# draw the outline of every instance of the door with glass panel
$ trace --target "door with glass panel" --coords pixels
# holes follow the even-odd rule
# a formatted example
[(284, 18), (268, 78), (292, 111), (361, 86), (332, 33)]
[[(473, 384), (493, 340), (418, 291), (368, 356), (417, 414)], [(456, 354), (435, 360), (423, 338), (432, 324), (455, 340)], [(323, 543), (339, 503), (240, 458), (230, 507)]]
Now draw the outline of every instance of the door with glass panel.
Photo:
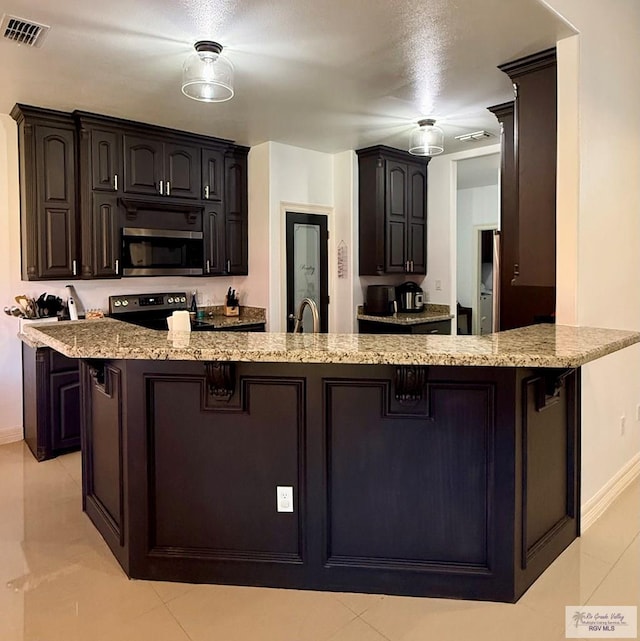
[[(293, 331), (296, 314), (301, 302), (306, 298), (313, 300), (318, 307), (320, 332), (328, 332), (328, 239), (327, 216), (323, 215), (286, 212), (286, 255), (287, 283), (287, 331)], [(307, 306), (304, 310), (302, 324), (304, 333), (313, 332), (313, 319), (311, 309)]]

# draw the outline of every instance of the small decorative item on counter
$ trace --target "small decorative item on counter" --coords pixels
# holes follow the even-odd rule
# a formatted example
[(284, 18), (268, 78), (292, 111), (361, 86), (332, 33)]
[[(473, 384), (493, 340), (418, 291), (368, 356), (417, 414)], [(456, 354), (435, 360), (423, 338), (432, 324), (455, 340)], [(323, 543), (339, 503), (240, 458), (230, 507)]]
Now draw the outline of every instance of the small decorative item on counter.
[(99, 309), (88, 309), (86, 312), (85, 318), (88, 320), (94, 320), (104, 318), (104, 314), (103, 310)]
[(189, 316), (191, 321), (194, 321), (197, 317), (198, 312), (197, 301), (197, 292), (193, 290), (192, 294), (190, 306), (189, 311)]
[(224, 308), (224, 316), (239, 316), (239, 300), (237, 296), (236, 290), (230, 287), (227, 292), (226, 297)]

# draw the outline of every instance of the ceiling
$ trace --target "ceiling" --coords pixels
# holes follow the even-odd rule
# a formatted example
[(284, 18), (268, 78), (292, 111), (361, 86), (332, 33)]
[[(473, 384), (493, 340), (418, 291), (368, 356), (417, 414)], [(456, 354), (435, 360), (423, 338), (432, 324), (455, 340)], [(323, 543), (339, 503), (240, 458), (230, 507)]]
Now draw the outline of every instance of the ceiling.
[[(8, 113), (16, 102), (70, 111), (79, 109), (231, 139), (250, 146), (271, 140), (331, 153), (378, 144), (407, 148), (410, 131), (420, 117), (433, 116), (446, 133), (446, 153), (498, 141), (493, 136), (480, 143), (459, 143), (454, 136), (484, 129), (498, 136), (498, 124), (485, 107), (512, 99), (511, 81), (495, 66), (547, 48), (574, 31), (538, 0), (57, 0), (5, 0), (2, 10), (8, 14), (52, 26), (41, 48), (32, 48), (0, 38), (0, 112)], [(209, 104), (187, 99), (180, 90), (182, 64), (199, 38), (219, 41), (235, 67), (235, 97), (227, 103)]]

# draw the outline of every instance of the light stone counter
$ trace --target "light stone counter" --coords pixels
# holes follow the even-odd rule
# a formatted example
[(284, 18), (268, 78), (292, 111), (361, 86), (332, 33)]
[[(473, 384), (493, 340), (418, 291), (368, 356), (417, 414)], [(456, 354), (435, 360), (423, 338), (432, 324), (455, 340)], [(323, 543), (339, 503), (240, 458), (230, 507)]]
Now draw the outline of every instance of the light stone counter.
[(397, 312), (393, 314), (384, 316), (379, 315), (367, 314), (363, 305), (357, 306), (357, 320), (370, 321), (378, 323), (385, 323), (393, 325), (402, 325), (406, 326), (434, 322), (445, 321), (453, 318), (448, 305), (426, 304), (423, 311), (419, 312)]
[(636, 343), (640, 342), (640, 332), (554, 325), (537, 325), (483, 336), (323, 334), (299, 334), (232, 332), (193, 332), (180, 335), (145, 329), (105, 317), (101, 320), (60, 322), (52, 325), (24, 327), (20, 337), (34, 346), (47, 346), (71, 358), (228, 361), (247, 362), (310, 363), (531, 367), (576, 367)]

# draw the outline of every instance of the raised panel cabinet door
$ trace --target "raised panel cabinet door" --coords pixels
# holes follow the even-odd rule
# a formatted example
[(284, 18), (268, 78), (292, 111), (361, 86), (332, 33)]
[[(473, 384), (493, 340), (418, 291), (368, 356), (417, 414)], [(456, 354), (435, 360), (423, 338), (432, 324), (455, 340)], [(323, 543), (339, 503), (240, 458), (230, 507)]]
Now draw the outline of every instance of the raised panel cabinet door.
[(408, 176), (408, 169), (407, 164), (386, 160), (386, 204), (385, 227), (386, 246), (385, 259), (385, 272), (392, 273), (405, 272), (408, 258), (407, 245), (406, 247), (408, 206), (407, 200), (408, 190), (407, 186)]
[(36, 150), (35, 157), (35, 175), (37, 199), (36, 211), (37, 241), (37, 269), (39, 278), (67, 278), (77, 275), (77, 222), (75, 184), (75, 132), (71, 129), (43, 126), (36, 126), (35, 137)]
[[(161, 183), (163, 179), (163, 144), (155, 139), (125, 134), (124, 139), (125, 160), (124, 169), (124, 191), (132, 193), (160, 195)], [(164, 184), (162, 189), (164, 193)]]
[(225, 158), (225, 229), (226, 251), (226, 273), (235, 274), (248, 274), (248, 225), (247, 180), (247, 164), (246, 153), (240, 152)]
[(165, 195), (178, 197), (193, 198), (200, 198), (200, 180), (201, 166), (200, 149), (194, 146), (189, 146), (171, 143), (164, 143), (164, 165)]
[(225, 235), (225, 220), (221, 204), (212, 204), (205, 208), (203, 221), (204, 243), (204, 256), (205, 260), (204, 271), (205, 275), (220, 275), (225, 273), (226, 264)]
[(556, 283), (556, 161), (557, 148), (556, 117), (557, 110), (556, 91), (557, 81), (556, 68), (554, 64), (517, 78), (518, 96), (516, 100), (518, 183), (518, 227), (519, 273), (514, 284), (518, 286), (537, 286), (554, 287)]
[(224, 155), (223, 151), (216, 149), (202, 148), (202, 160), (201, 164), (202, 168), (202, 199), (216, 201), (222, 201), (224, 194)]
[(100, 129), (91, 129), (90, 133), (91, 147), (91, 173), (93, 190), (115, 192), (121, 188), (122, 174), (122, 157), (121, 146), (122, 136), (119, 132)]
[(76, 369), (67, 371), (53, 372), (50, 377), (51, 395), (51, 410), (52, 449), (59, 450), (78, 447), (80, 443), (80, 386), (79, 371)]
[(410, 167), (409, 172), (408, 227), (408, 237), (407, 241), (408, 251), (407, 258), (410, 262), (410, 273), (426, 274), (427, 218), (427, 181), (426, 168), (422, 166)]
[(93, 277), (108, 278), (120, 277), (120, 246), (119, 229), (120, 209), (117, 203), (118, 197), (114, 194), (93, 193), (92, 218), (91, 222), (92, 230), (93, 268)]

